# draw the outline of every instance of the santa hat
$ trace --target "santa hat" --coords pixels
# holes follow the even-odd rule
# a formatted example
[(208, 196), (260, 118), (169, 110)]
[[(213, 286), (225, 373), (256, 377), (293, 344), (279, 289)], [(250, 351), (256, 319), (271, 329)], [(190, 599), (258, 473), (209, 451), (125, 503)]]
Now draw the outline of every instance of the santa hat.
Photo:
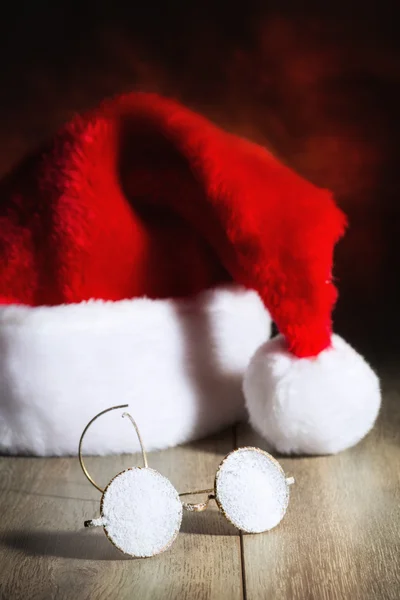
[[(252, 425), (277, 450), (284, 453), (334, 453), (358, 442), (372, 427), (380, 406), (379, 380), (361, 356), (332, 331), (331, 316), (337, 293), (332, 281), (333, 247), (345, 229), (345, 218), (328, 191), (318, 189), (276, 160), (266, 149), (225, 132), (177, 103), (154, 95), (134, 93), (108, 101), (92, 112), (76, 118), (61, 130), (54, 140), (1, 182), (0, 191), (0, 450), (45, 455), (75, 453), (82, 427), (96, 413), (113, 404), (128, 403), (140, 427), (147, 448), (163, 448), (211, 433), (245, 416), (245, 405)], [(135, 441), (121, 437), (121, 426), (101, 418), (85, 449), (97, 453), (136, 450)], [(270, 340), (270, 314), (281, 334)]]

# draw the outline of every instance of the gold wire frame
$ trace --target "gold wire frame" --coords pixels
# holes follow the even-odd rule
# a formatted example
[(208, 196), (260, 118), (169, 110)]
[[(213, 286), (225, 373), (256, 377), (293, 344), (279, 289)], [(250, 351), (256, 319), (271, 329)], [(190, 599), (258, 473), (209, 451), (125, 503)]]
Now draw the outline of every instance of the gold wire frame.
[[(134, 419), (129, 413), (124, 412), (121, 417), (128, 417), (134, 427), (138, 437), (141, 448), (143, 463), (143, 467), (131, 467), (122, 471), (113, 477), (104, 490), (93, 480), (84, 463), (82, 453), (82, 447), (84, 438), (89, 428), (96, 419), (105, 414), (113, 410), (127, 408), (128, 404), (124, 405), (119, 405), (103, 410), (90, 420), (84, 429), (80, 438), (78, 453), (80, 465), (86, 477), (93, 486), (103, 494), (100, 503), (100, 514), (103, 515), (103, 507), (105, 495), (109, 487), (114, 481), (118, 477), (127, 471), (131, 471), (137, 469), (145, 468), (159, 475), (157, 471), (148, 467), (148, 461), (139, 429)], [(108, 540), (121, 552), (127, 555), (135, 557), (136, 556), (125, 551), (117, 545), (108, 532), (107, 527), (103, 524), (103, 529)], [(175, 530), (171, 538), (163, 548), (156, 553), (158, 554), (168, 549), (172, 544), (178, 535), (180, 526)], [(84, 522), (85, 527), (91, 527), (94, 525), (92, 519)]]
[[(92, 424), (101, 416), (109, 412), (114, 410), (126, 408), (130, 405), (125, 404), (123, 405), (119, 405), (108, 408), (102, 411), (92, 418), (89, 422), (85, 427), (82, 433), (80, 438), (78, 450), (78, 454), (80, 465), (84, 474), (91, 484), (99, 491), (103, 494), (105, 490), (98, 485), (91, 476), (88, 471), (84, 463), (82, 453), (82, 448), (83, 442), (85, 435)], [(135, 429), (140, 443), (144, 467), (148, 469), (148, 464), (147, 457), (142, 440), (139, 429), (134, 419), (130, 414), (126, 412), (122, 414), (122, 417), (128, 417)]]
[[(207, 494), (207, 498), (204, 502), (196, 503), (189, 503), (183, 502), (183, 508), (190, 512), (201, 512), (207, 509), (209, 504), (210, 500), (215, 500), (219, 509), (230, 522), (230, 520), (224, 510), (222, 505), (217, 496), (217, 484), (218, 478), (221, 468), (226, 460), (230, 455), (239, 451), (248, 450), (255, 451), (265, 456), (278, 467), (285, 478), (287, 487), (295, 482), (293, 477), (286, 478), (285, 474), (279, 462), (271, 455), (265, 451), (255, 447), (248, 446), (231, 451), (227, 454), (220, 463), (215, 474), (214, 485), (213, 489), (207, 489), (183, 492), (179, 494), (179, 497), (192, 496), (203, 494)], [(90, 426), (101, 416), (113, 410), (127, 408), (129, 404), (124, 404), (111, 407), (104, 410), (91, 419), (82, 432), (79, 443), (78, 455), (81, 468), (86, 477), (93, 486), (104, 495), (104, 493), (108, 486), (104, 489), (99, 486), (90, 475), (84, 463), (82, 453), (82, 447), (84, 438)], [(134, 427), (138, 437), (141, 448), (144, 468), (148, 468), (148, 461), (138, 426), (132, 416), (128, 413), (124, 412), (121, 417), (128, 417)], [(287, 488), (286, 507), (286, 509), (289, 501), (289, 492)], [(84, 524), (89, 526), (91, 521)], [(103, 501), (102, 497), (101, 506)]]
[[(100, 503), (100, 514), (103, 515), (103, 506), (106, 493), (108, 489), (114, 481), (114, 480), (127, 471), (131, 471), (133, 470), (140, 469), (143, 467), (130, 467), (121, 472), (114, 476), (111, 480), (107, 485), (102, 496)], [(150, 558), (159, 554), (167, 550), (173, 543), (176, 539), (179, 533), (180, 527), (180, 523), (179, 526), (174, 530), (173, 534), (168, 542), (155, 554), (140, 558)], [(106, 526), (103, 525), (104, 532), (107, 538), (118, 550), (126, 555), (136, 558), (138, 558), (136, 555), (128, 553), (119, 546), (117, 544), (112, 538), (109, 533)], [(148, 470), (160, 476), (159, 472), (147, 466), (146, 467)]]
[(225, 462), (229, 456), (243, 450), (254, 451), (268, 458), (279, 470), (285, 479), (286, 485), (285, 510), (286, 513), (289, 501), (289, 486), (294, 483), (294, 478), (292, 477), (287, 478), (282, 467), (278, 461), (270, 454), (264, 450), (256, 447), (249, 446), (245, 446), (232, 451), (226, 455), (219, 465), (216, 473), (214, 482), (215, 496), (215, 500), (218, 508), (224, 516), (234, 527), (238, 528), (236, 524), (231, 520), (225, 511), (221, 502), (218, 497), (217, 492), (217, 485), (220, 472)]

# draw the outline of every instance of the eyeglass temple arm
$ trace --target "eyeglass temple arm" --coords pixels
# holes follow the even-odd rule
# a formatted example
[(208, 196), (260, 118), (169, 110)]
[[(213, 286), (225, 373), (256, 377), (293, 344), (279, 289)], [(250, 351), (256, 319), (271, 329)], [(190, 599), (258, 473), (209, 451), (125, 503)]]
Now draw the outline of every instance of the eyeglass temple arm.
[(214, 489), (205, 489), (203, 490), (193, 491), (189, 491), (182, 493), (179, 494), (180, 497), (184, 496), (188, 496), (204, 494), (214, 494)]
[[(98, 490), (102, 493), (104, 493), (104, 489), (99, 486), (94, 480), (89, 473), (84, 463), (82, 452), (82, 446), (84, 437), (87, 431), (94, 421), (98, 419), (101, 416), (113, 410), (126, 408), (130, 405), (126, 404), (124, 405), (120, 405), (108, 408), (99, 413), (91, 419), (84, 429), (80, 438), (78, 450), (78, 454), (80, 465), (84, 474), (91, 484)], [(122, 417), (128, 417), (134, 427), (140, 443), (144, 466), (146, 469), (148, 466), (147, 456), (146, 454), (141, 436), (137, 425), (132, 416), (128, 413), (124, 411)]]

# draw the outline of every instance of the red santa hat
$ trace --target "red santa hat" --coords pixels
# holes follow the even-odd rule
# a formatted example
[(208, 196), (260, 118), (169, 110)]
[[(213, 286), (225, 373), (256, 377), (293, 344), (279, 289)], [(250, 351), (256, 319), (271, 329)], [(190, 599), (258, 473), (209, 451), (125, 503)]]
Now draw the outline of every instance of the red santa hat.
[[(275, 159), (266, 149), (230, 134), (173, 101), (149, 94), (135, 93), (113, 99), (66, 125), (49, 145), (23, 163), (0, 183), (0, 450), (44, 455), (75, 453), (81, 429), (91, 416), (112, 404), (129, 403), (148, 448), (162, 448), (202, 436), (234, 422), (245, 414), (242, 387), (250, 421), (274, 448), (285, 453), (334, 453), (358, 442), (372, 426), (380, 409), (379, 379), (359, 354), (332, 331), (331, 313), (337, 296), (332, 280), (333, 247), (345, 229), (345, 218), (328, 191), (318, 189)], [(88, 439), (87, 452), (98, 453), (136, 450), (121, 439), (120, 428), (99, 422), (99, 427)], [(271, 318), (281, 333), (269, 341)]]

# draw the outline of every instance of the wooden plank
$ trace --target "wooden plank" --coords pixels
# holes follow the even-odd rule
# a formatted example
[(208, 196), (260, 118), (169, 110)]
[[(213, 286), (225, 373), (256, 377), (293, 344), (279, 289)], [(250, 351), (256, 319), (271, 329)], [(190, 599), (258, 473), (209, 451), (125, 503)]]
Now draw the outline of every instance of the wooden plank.
[[(216, 510), (193, 514), (185, 513), (180, 535), (170, 550), (154, 558), (136, 560), (127, 558), (110, 544), (101, 530), (82, 530), (84, 520), (98, 516), (100, 494), (84, 478), (76, 458), (54, 459), (16, 458), (4, 457), (0, 459), (0, 503), (2, 514), (0, 525), (0, 598), (7, 600), (28, 599), (47, 600), (53, 598), (99, 600), (107, 598), (153, 600), (160, 598), (202, 600), (208, 598), (238, 600), (242, 598), (241, 554), (239, 535)], [(215, 471), (222, 457), (232, 449), (233, 439), (232, 430), (221, 435), (189, 445), (149, 454), (149, 464), (169, 478), (179, 491), (212, 487)], [(140, 463), (140, 457), (131, 456), (89, 457), (86, 462), (101, 484), (106, 484), (115, 474), (128, 466)]]
[[(278, 458), (287, 474), (296, 477), (296, 483), (291, 489), (291, 499), (286, 517), (277, 528), (266, 534), (243, 536), (245, 587), (248, 599), (305, 600), (375, 600), (379, 598), (398, 600), (400, 596), (400, 409), (399, 376), (388, 370), (382, 374), (384, 389), (384, 406), (377, 425), (371, 434), (356, 447), (336, 456), (307, 458)], [(241, 428), (238, 434), (239, 445), (254, 445), (267, 449), (265, 443), (248, 428)]]

